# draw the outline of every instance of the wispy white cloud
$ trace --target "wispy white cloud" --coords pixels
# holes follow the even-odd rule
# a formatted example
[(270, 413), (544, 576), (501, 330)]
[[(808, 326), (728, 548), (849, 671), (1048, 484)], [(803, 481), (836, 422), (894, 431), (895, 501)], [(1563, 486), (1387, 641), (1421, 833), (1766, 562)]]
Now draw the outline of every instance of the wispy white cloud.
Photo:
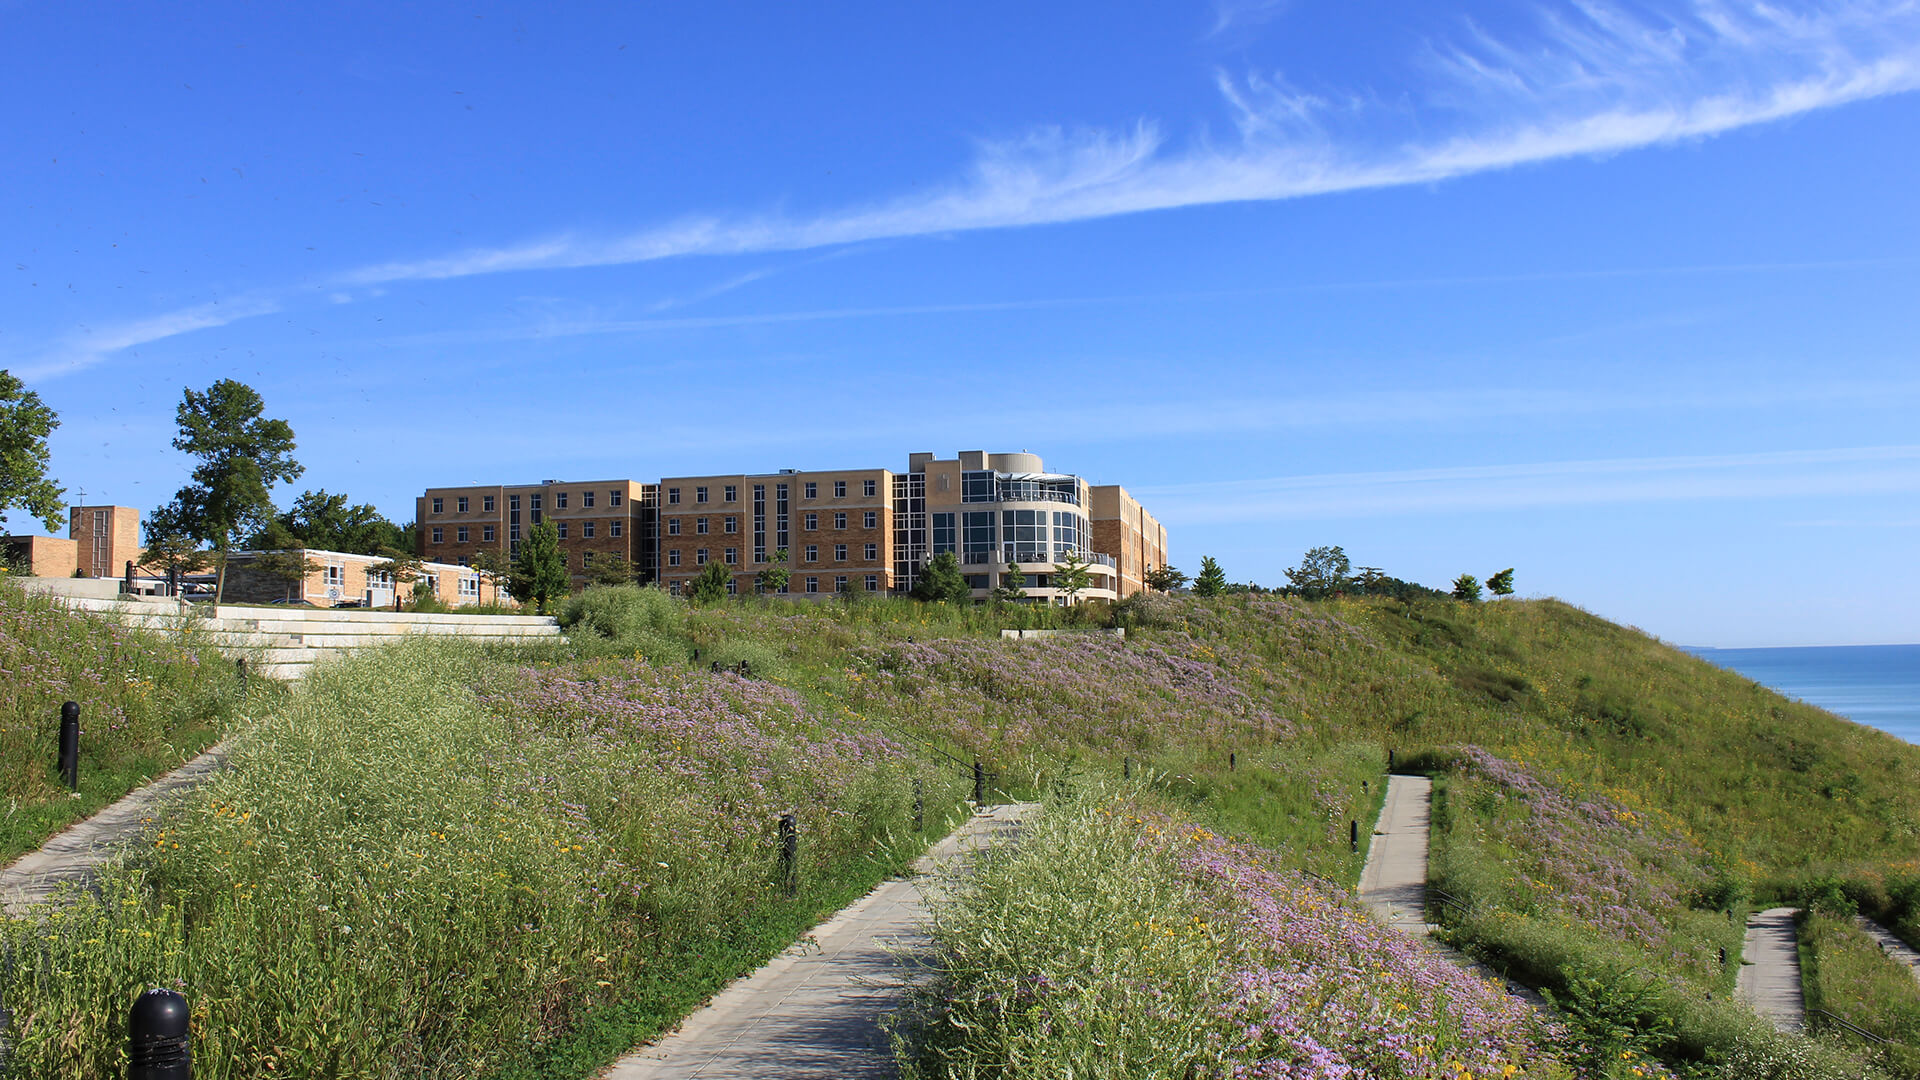
[(1920, 492), (1920, 446), (1892, 446), (1700, 456), (1607, 459), (1307, 475), (1141, 488), (1136, 492), (1162, 519), (1181, 524), (1441, 514), (1637, 502), (1861, 496)]
[(15, 373), (30, 382), (83, 370), (122, 350), (280, 310), (280, 301), (265, 296), (243, 296), (220, 301), (213, 301), (145, 318), (98, 328), (84, 329), (64, 339), (39, 357), (22, 365)]
[(1704, 137), (1920, 87), (1920, 6), (1910, 0), (1844, 0), (1738, 4), (1699, 0), (1660, 13), (1594, 0), (1573, 0), (1542, 9), (1533, 32), (1500, 37), (1468, 24), (1452, 40), (1431, 42), (1420, 61), (1437, 80), (1423, 90), (1421, 130), (1444, 129), (1444, 134), (1382, 139), (1359, 99), (1297, 90), (1275, 75), (1221, 76), (1219, 85), (1240, 137), (1224, 147), (1203, 139), (1175, 147), (1152, 122), (1119, 131), (1038, 130), (1020, 139), (982, 144), (965, 178), (940, 190), (811, 217), (696, 217), (615, 237), (568, 233), (518, 245), (378, 264), (341, 275), (342, 286), (447, 278), (499, 272), (633, 263), (679, 256), (798, 250), (876, 239), (1058, 223), (1208, 204), (1271, 200), (1428, 182), (1576, 156), (1601, 155)]

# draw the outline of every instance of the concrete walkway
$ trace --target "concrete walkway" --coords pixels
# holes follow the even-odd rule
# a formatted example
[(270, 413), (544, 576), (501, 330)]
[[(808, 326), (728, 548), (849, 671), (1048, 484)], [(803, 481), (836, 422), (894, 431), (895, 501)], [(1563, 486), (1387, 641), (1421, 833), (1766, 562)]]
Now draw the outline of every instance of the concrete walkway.
[(1862, 930), (1874, 938), (1886, 955), (1905, 966), (1915, 975), (1916, 980), (1920, 980), (1920, 952), (1917, 952), (1897, 936), (1877, 923), (1862, 916), (1856, 916), (1856, 920)]
[(62, 885), (87, 883), (97, 868), (142, 831), (144, 820), (157, 816), (167, 801), (198, 783), (218, 767), (231, 749), (230, 741), (223, 741), (170, 773), (134, 791), (89, 818), (70, 826), (0, 872), (0, 907), (9, 915), (22, 915), (29, 906), (47, 900)]
[(1801, 1032), (1805, 1026), (1805, 1011), (1793, 909), (1781, 907), (1751, 914), (1747, 922), (1742, 965), (1738, 972), (1736, 991), (1740, 999), (1782, 1031)]
[(923, 946), (924, 894), (940, 875), (974, 850), (1016, 834), (1023, 819), (1039, 810), (1036, 804), (1013, 804), (978, 813), (915, 864), (916, 877), (886, 882), (814, 929), (807, 937), (750, 975), (734, 982), (672, 1033), (618, 1061), (600, 1076), (605, 1080), (680, 1080), (684, 1078), (819, 1078), (894, 1077), (896, 1071), (880, 1018), (897, 1007), (913, 974), (897, 953)]
[(1389, 927), (1423, 938), (1430, 931), (1426, 914), (1426, 890), (1432, 781), (1428, 777), (1390, 775), (1386, 796), (1361, 876), (1360, 899)]

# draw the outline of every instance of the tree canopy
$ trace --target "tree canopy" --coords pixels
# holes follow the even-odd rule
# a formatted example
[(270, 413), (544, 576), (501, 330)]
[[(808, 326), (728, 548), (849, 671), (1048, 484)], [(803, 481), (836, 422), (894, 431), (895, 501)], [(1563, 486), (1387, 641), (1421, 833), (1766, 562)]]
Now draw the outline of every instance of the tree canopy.
[(1454, 580), (1451, 596), (1457, 600), (1468, 602), (1478, 602), (1482, 597), (1481, 584), (1475, 576), (1470, 574), (1463, 574)]
[(62, 523), (64, 490), (47, 475), (50, 464), (48, 441), (52, 430), (60, 425), (57, 416), (35, 393), (4, 369), (0, 369), (0, 519), (12, 508), (25, 510), (43, 523), (49, 531), (57, 531)]
[(1502, 597), (1510, 595), (1514, 592), (1513, 582), (1514, 568), (1510, 567), (1489, 576), (1486, 582), (1487, 589), (1497, 596)]
[(303, 547), (359, 554), (376, 555), (388, 549), (413, 550), (414, 545), (407, 529), (385, 518), (370, 504), (352, 504), (346, 494), (333, 494), (321, 490), (303, 492), (286, 511), (275, 516), (245, 540), (247, 546), (264, 550)]
[(1192, 592), (1199, 597), (1210, 597), (1219, 596), (1227, 590), (1228, 584), (1224, 571), (1212, 556), (1203, 556), (1201, 572), (1193, 580)]
[(1079, 592), (1090, 586), (1092, 577), (1089, 566), (1076, 551), (1069, 550), (1066, 555), (1056, 560), (1055, 568), (1050, 578), (1052, 586), (1065, 594), (1069, 605), (1075, 602)]
[(709, 561), (705, 567), (689, 584), (689, 598), (696, 603), (712, 603), (725, 600), (728, 595), (727, 586), (731, 576), (725, 565), (717, 561)]
[(513, 563), (513, 571), (509, 585), (510, 594), (521, 603), (533, 602), (540, 614), (546, 614), (551, 601), (566, 594), (571, 587), (563, 551), (559, 549), (557, 527), (549, 518), (535, 525), (521, 544)]
[(755, 580), (758, 591), (765, 593), (779, 593), (787, 588), (791, 575), (788, 550), (783, 547), (773, 552), (770, 562), (756, 574)]
[(935, 555), (921, 571), (911, 592), (915, 599), (932, 602), (964, 602), (971, 598), (972, 590), (965, 577), (960, 571), (957, 557), (950, 551), (944, 551)]
[(263, 528), (272, 515), (271, 487), (301, 476), (305, 469), (291, 456), (295, 446), (293, 430), (284, 420), (263, 418), (264, 404), (258, 392), (238, 380), (222, 379), (201, 393), (186, 389), (176, 414), (179, 433), (171, 445), (199, 460), (187, 484), (178, 491), (172, 502), (153, 513), (159, 532), (190, 537), (213, 546), (220, 555), (216, 602), (224, 592), (226, 554), (243, 534)]
[(1164, 592), (1169, 592), (1183, 587), (1190, 581), (1189, 576), (1170, 565), (1149, 568), (1144, 577), (1144, 582), (1148, 588)]
[(1300, 566), (1285, 571), (1291, 588), (1307, 599), (1319, 599), (1348, 590), (1352, 583), (1350, 561), (1340, 546), (1322, 546), (1310, 549), (1303, 555)]

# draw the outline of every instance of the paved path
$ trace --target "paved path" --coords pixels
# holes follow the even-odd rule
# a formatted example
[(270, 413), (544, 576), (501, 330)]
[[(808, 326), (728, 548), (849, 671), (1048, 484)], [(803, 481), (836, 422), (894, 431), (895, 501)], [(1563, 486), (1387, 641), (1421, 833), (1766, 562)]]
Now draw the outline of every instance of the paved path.
[(1891, 958), (1907, 967), (1914, 975), (1916, 980), (1920, 980), (1920, 952), (1917, 952), (1889, 930), (1864, 917), (1856, 916), (1856, 920), (1862, 929), (1878, 942), (1883, 952)]
[(0, 908), (10, 915), (21, 915), (30, 905), (47, 900), (61, 885), (86, 883), (98, 867), (141, 831), (144, 819), (155, 817), (166, 801), (192, 787), (218, 767), (231, 749), (231, 741), (223, 741), (165, 776), (134, 791), (89, 818), (71, 826), (0, 871)]
[(1805, 1009), (1797, 947), (1797, 934), (1793, 919), (1794, 909), (1781, 907), (1750, 914), (1747, 923), (1742, 965), (1737, 974), (1737, 995), (1758, 1013), (1783, 1031), (1802, 1032), (1805, 1026)]
[(1427, 936), (1426, 897), (1430, 811), (1432, 781), (1428, 777), (1390, 775), (1386, 795), (1360, 880), (1360, 900), (1391, 928), (1422, 937)]
[(623, 1058), (601, 1074), (603, 1080), (677, 1080), (684, 1078), (821, 1078), (892, 1077), (897, 1075), (880, 1017), (895, 1008), (912, 976), (896, 953), (923, 944), (924, 890), (967, 853), (1016, 833), (1022, 819), (1038, 810), (1035, 804), (1014, 804), (979, 813), (915, 864), (916, 877), (889, 881), (815, 928), (805, 940), (731, 985), (666, 1037)]

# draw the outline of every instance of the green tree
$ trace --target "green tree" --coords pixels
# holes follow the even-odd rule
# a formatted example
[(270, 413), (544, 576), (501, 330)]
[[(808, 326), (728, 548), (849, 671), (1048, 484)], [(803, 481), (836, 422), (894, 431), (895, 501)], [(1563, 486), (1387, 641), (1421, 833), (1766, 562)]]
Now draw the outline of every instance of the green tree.
[(689, 597), (695, 603), (713, 603), (725, 600), (728, 596), (727, 587), (731, 576), (725, 565), (717, 561), (709, 561), (700, 573), (694, 577), (690, 583)]
[(200, 547), (199, 542), (179, 532), (160, 531), (158, 527), (162, 523), (151, 517), (144, 525), (146, 540), (140, 567), (156, 571), (167, 576), (171, 583), (177, 576), (204, 570), (211, 562), (211, 553)]
[(1026, 577), (1018, 563), (1010, 563), (1006, 571), (1001, 578), (1001, 584), (993, 592), (993, 599), (1004, 602), (1025, 599), (1028, 595), (1025, 589)]
[(1192, 592), (1199, 597), (1215, 597), (1225, 592), (1228, 584), (1225, 574), (1217, 562), (1210, 556), (1203, 556), (1200, 574), (1193, 580)]
[(371, 504), (352, 504), (345, 494), (330, 494), (322, 490), (303, 492), (288, 510), (276, 516), (247, 540), (247, 545), (256, 549), (275, 550), (295, 546), (368, 555), (378, 554), (389, 548), (416, 550), (411, 538), (403, 536), (403, 528), (384, 518)]
[(246, 564), (247, 568), (265, 575), (282, 579), (287, 585), (287, 599), (294, 600), (303, 599), (297, 587), (311, 574), (323, 569), (321, 564), (307, 557), (304, 552), (297, 550), (268, 551), (252, 557)]
[(1069, 550), (1065, 556), (1056, 559), (1055, 568), (1050, 579), (1054, 588), (1066, 594), (1068, 606), (1076, 602), (1078, 593), (1091, 586), (1092, 576), (1088, 565), (1077, 551)]
[(0, 369), (0, 520), (4, 520), (9, 509), (23, 509), (44, 523), (49, 532), (57, 531), (62, 523), (64, 490), (46, 475), (50, 462), (48, 442), (52, 430), (60, 425), (57, 416), (35, 393), (4, 369)]
[(370, 573), (386, 575), (393, 587), (395, 611), (400, 611), (404, 586), (417, 583), (423, 576), (423, 559), (410, 550), (395, 548), (388, 548), (378, 553), (383, 556), (383, 560), (369, 567)]
[(550, 518), (535, 525), (521, 544), (512, 564), (514, 568), (509, 585), (511, 595), (523, 604), (532, 601), (540, 614), (547, 614), (550, 601), (567, 593), (570, 587), (570, 580), (563, 552), (559, 549), (557, 528)]
[(583, 571), (588, 578), (590, 584), (607, 587), (623, 585), (632, 582), (632, 568), (624, 557), (616, 553), (602, 553), (588, 552), (583, 555)]
[(1454, 580), (1451, 595), (1453, 599), (1471, 603), (1480, 601), (1482, 596), (1481, 591), (1481, 584), (1475, 576), (1468, 574), (1463, 574)]
[(778, 549), (772, 554), (771, 561), (755, 575), (756, 589), (761, 593), (774, 594), (782, 592), (788, 585), (791, 575), (788, 550), (784, 547)]
[(181, 488), (170, 505), (157, 512), (176, 531), (213, 545), (218, 567), (215, 603), (223, 597), (227, 555), (241, 536), (263, 528), (273, 511), (270, 490), (274, 485), (297, 478), (305, 469), (291, 456), (295, 446), (292, 428), (283, 420), (262, 418), (264, 404), (258, 393), (244, 383), (224, 378), (199, 394), (187, 388), (176, 414), (179, 433), (171, 445), (200, 460), (187, 485)]
[(1184, 587), (1190, 580), (1188, 576), (1169, 564), (1147, 570), (1144, 581), (1148, 588), (1164, 592), (1169, 592)]
[(1351, 584), (1351, 563), (1340, 546), (1322, 546), (1310, 549), (1303, 555), (1300, 566), (1285, 571), (1291, 588), (1307, 599), (1320, 599), (1345, 591)]
[(492, 587), (496, 603), (503, 583), (510, 583), (513, 572), (513, 562), (500, 546), (478, 548), (468, 563), (480, 578)]
[(1487, 589), (1496, 596), (1501, 597), (1509, 596), (1514, 592), (1513, 583), (1514, 568), (1509, 567), (1489, 577), (1486, 582)]
[(922, 570), (911, 592), (915, 599), (931, 602), (963, 602), (971, 598), (972, 590), (959, 566), (957, 558), (952, 551), (944, 551), (935, 555)]

